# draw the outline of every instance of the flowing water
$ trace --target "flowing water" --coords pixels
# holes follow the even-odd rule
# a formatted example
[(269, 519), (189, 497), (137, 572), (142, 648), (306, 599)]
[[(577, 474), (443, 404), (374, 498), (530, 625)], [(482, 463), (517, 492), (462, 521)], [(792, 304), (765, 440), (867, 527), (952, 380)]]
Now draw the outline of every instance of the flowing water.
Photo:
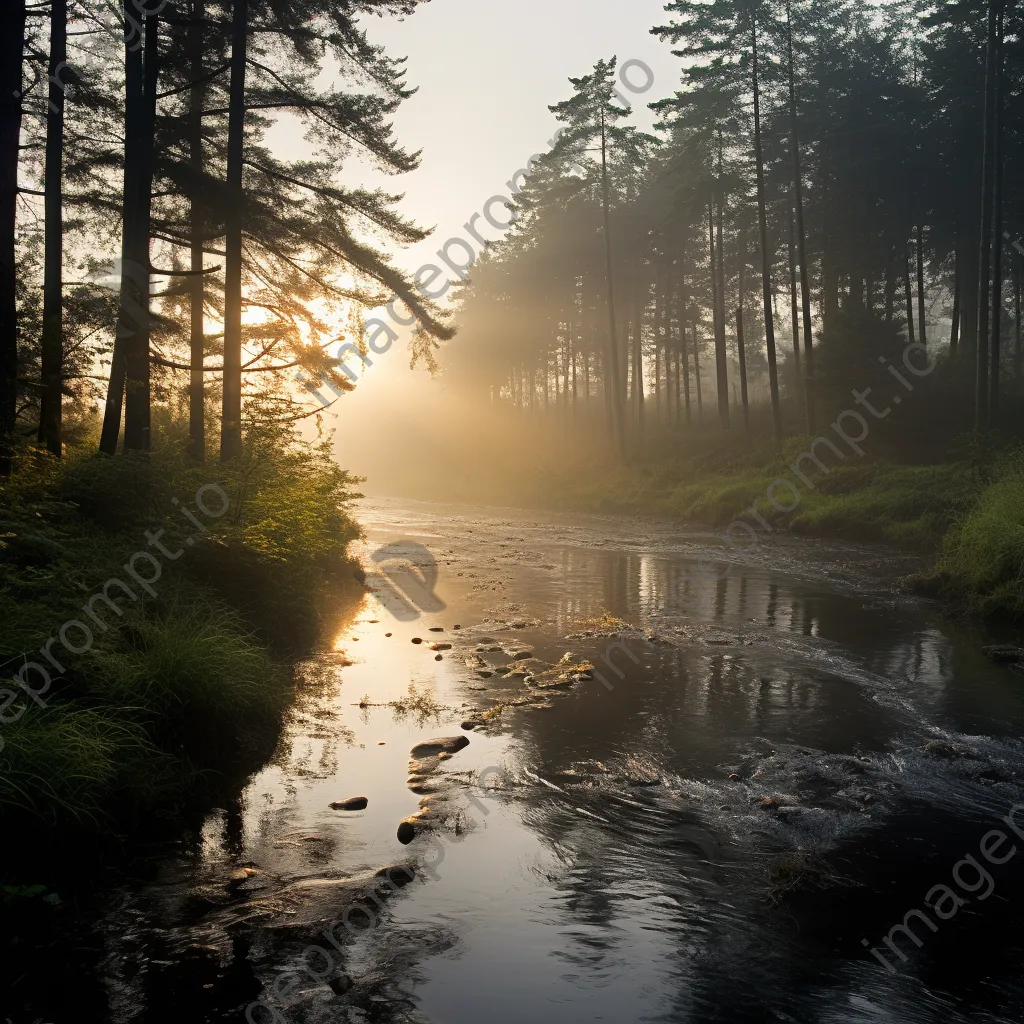
[[(1024, 1020), (1024, 972), (1019, 921), (1024, 898), (1024, 806), (1005, 824), (1022, 792), (1024, 680), (984, 656), (982, 643), (894, 585), (917, 565), (889, 549), (781, 539), (729, 560), (710, 534), (647, 521), (367, 499), (365, 556), (396, 542), (414, 542), (423, 575), (438, 571), (431, 596), (392, 576), (398, 595), (380, 586), (339, 629), (333, 652), (298, 667), (302, 686), (273, 759), (234, 796), (165, 843), (98, 879), (28, 970), (69, 983), (18, 986), (31, 994), (7, 1014), (11, 1022), (432, 1021), (439, 1024), (603, 1021), (995, 1022)], [(451, 756), (409, 756), (417, 742), (461, 735), (470, 743)], [(367, 808), (348, 812), (328, 805), (359, 794)], [(397, 825), (411, 815), (413, 840), (400, 843)]]

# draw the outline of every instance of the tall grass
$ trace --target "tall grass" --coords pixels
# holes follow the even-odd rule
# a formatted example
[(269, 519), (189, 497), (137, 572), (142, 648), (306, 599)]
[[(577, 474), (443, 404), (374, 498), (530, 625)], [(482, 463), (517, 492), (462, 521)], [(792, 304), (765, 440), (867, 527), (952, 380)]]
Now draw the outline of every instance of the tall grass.
[[(917, 581), (930, 591), (937, 591), (954, 607), (981, 614), (1024, 619), (1024, 449), (999, 447), (992, 438), (972, 438), (961, 444), (955, 460), (930, 464), (901, 464), (874, 458), (837, 460), (826, 455), (829, 473), (818, 472), (805, 460), (810, 488), (790, 470), (798, 455), (809, 447), (810, 437), (791, 438), (780, 453), (762, 443), (700, 440), (684, 455), (665, 448), (625, 466), (599, 459), (575, 466), (560, 466), (546, 477), (538, 498), (546, 504), (580, 510), (661, 515), (713, 527), (725, 527), (736, 518), (756, 522), (751, 508), (777, 531), (885, 542), (935, 557), (934, 570)], [(773, 507), (766, 498), (770, 484), (782, 477), (796, 484), (800, 500), (789, 513)], [(779, 494), (785, 504), (792, 499), (785, 488)]]
[[(278, 728), (292, 690), (287, 658), (315, 642), (320, 602), (334, 579), (351, 573), (345, 549), (360, 532), (346, 511), (356, 482), (334, 464), (326, 447), (311, 447), (279, 429), (252, 430), (245, 454), (230, 465), (195, 466), (172, 440), (145, 457), (107, 458), (72, 449), (60, 463), (40, 451), (26, 450), (18, 460), (17, 471), (0, 489), (0, 674), (8, 679), (71, 619), (84, 619), (83, 604), (112, 576), (131, 582), (123, 567), (134, 552), (147, 550), (146, 531), (157, 531), (166, 550), (184, 552), (174, 560), (163, 558), (155, 599), (136, 588), (139, 600), (120, 599), (121, 615), (105, 610), (91, 646), (80, 654), (67, 653), (58, 642), (52, 649), (61, 664), (41, 707), (10, 683), (19, 697), (0, 724), (0, 811), (26, 813), (52, 820), (100, 821), (111, 814), (178, 800), (199, 772), (264, 746)], [(194, 508), (196, 490), (213, 483), (231, 499), (226, 513), (211, 520)], [(200, 531), (181, 510), (189, 507), (206, 529)]]

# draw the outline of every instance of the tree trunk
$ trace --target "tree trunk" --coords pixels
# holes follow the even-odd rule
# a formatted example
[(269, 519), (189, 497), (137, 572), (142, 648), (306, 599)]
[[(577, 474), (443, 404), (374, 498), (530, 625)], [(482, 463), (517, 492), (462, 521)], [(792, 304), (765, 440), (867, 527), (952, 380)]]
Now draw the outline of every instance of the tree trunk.
[(927, 346), (927, 340), (925, 310), (924, 267), (923, 240), (923, 227), (919, 222), (916, 228), (916, 263), (918, 298), (918, 330), (920, 343)]
[(730, 419), (728, 373), (728, 355), (726, 345), (726, 324), (727, 320), (725, 290), (724, 212), (725, 197), (721, 187), (722, 169), (722, 155), (721, 140), (719, 137), (719, 168), (718, 209), (716, 232), (717, 269), (718, 273), (717, 288), (719, 307), (719, 334), (716, 340), (716, 370), (718, 378), (718, 396), (720, 421), (723, 429), (730, 429)]
[(577, 354), (576, 349), (572, 335), (570, 335), (571, 385), (572, 424), (575, 428), (577, 421)]
[(625, 459), (626, 451), (622, 397), (619, 379), (619, 364), (614, 295), (612, 246), (610, 231), (609, 187), (607, 171), (606, 134), (604, 105), (601, 110), (601, 162), (603, 223), (604, 229), (609, 337), (609, 348), (610, 381), (606, 380), (606, 387), (610, 386), (612, 395), (611, 410), (613, 432), (616, 439), (620, 458)]
[(727, 365), (725, 347), (724, 298), (721, 294), (722, 276), (721, 272), (722, 254), (719, 240), (716, 247), (716, 219), (714, 213), (714, 204), (710, 203), (708, 209), (710, 267), (712, 290), (713, 318), (718, 413), (720, 428), (726, 432), (730, 426), (728, 394)]
[(949, 350), (951, 356), (955, 357), (958, 349), (959, 335), (960, 331), (962, 278), (960, 248), (959, 243), (955, 247), (954, 256), (953, 305), (951, 319), (951, 326)]
[[(152, 70), (155, 84), (155, 51), (156, 15), (144, 18), (147, 51), (154, 57), (144, 72), (142, 39), (125, 30), (125, 124), (121, 273), (118, 315), (99, 450), (110, 455), (116, 454), (123, 405), (125, 409), (125, 449), (139, 449), (148, 444), (148, 422), (141, 413), (143, 404), (148, 408), (149, 343), (149, 298), (150, 284), (148, 242), (149, 165), (152, 148), (152, 132), (147, 130), (146, 80)], [(122, 8), (126, 25), (132, 23), (126, 0)], [(132, 410), (132, 426), (129, 432), (127, 407), (130, 403)], [(148, 39), (154, 39), (153, 51), (148, 50)]]
[(159, 55), (159, 20), (155, 14), (145, 18), (144, 37), (145, 41), (141, 153), (135, 262), (139, 283), (140, 327), (126, 351), (124, 446), (126, 451), (148, 451), (151, 445), (150, 262), (150, 222), (154, 150), (154, 137)]
[(0, 476), (8, 476), (11, 470), (11, 453), (10, 439), (15, 427), (17, 402), (18, 353), (16, 283), (16, 224), (19, 153), (22, 113), (21, 99), (23, 55), (25, 36), (26, 6), (24, 0), (7, 0), (0, 16), (0, 164)]
[(644, 306), (639, 300), (640, 286), (639, 270), (634, 285), (634, 349), (633, 353), (634, 367), (633, 371), (635, 411), (638, 432), (642, 437), (644, 430), (645, 405), (643, 363), (643, 330)]
[(994, 152), (995, 148), (995, 106), (997, 31), (999, 0), (989, 0), (988, 8), (983, 151), (979, 251), (978, 321), (975, 393), (975, 424), (978, 429), (987, 428), (989, 421), (989, 285), (991, 262)]
[(242, 392), (241, 375), (242, 353), (242, 223), (244, 198), (243, 175), (246, 57), (248, 18), (248, 0), (234, 0), (232, 23), (232, 48), (230, 82), (226, 180), (227, 186), (224, 305), (224, 358), (221, 437), (221, 461), (228, 461), (239, 456), (242, 450)]
[(1021, 373), (1022, 339), (1021, 279), (1021, 261), (1020, 256), (1015, 254), (1013, 258), (1014, 304), (1015, 321), (1014, 326), (1014, 354), (1013, 361), (1015, 381), (1019, 382)]
[(663, 322), (662, 307), (664, 298), (663, 277), (663, 269), (657, 263), (654, 284), (654, 305), (652, 329), (655, 363), (653, 375), (654, 391), (653, 416), (655, 433), (660, 426), (661, 408), (661, 359)]
[(795, 231), (794, 218), (791, 209), (789, 223), (790, 230), (789, 241), (789, 253), (790, 303), (792, 339), (798, 394), (802, 389), (800, 385), (800, 371), (801, 367), (800, 348), (800, 338), (798, 308), (795, 257)]
[(788, 60), (788, 75), (791, 141), (794, 163), (794, 196), (797, 257), (800, 276), (801, 304), (803, 324), (805, 420), (808, 433), (813, 434), (815, 427), (815, 395), (813, 375), (813, 350), (810, 299), (809, 269), (806, 253), (806, 234), (804, 220), (801, 160), (795, 92), (795, 77), (790, 2), (787, 0), (786, 16)]
[(681, 376), (682, 372), (681, 361), (681, 349), (685, 342), (685, 331), (682, 323), (680, 323), (680, 347), (674, 350), (675, 384), (675, 423), (677, 427), (681, 424), (682, 413)]
[(682, 370), (686, 425), (689, 430), (692, 426), (689, 356), (688, 352), (686, 323), (687, 301), (687, 294), (685, 270), (686, 260), (686, 252), (685, 247), (681, 259), (681, 280), (679, 292), (679, 301), (677, 317), (680, 331), (680, 358)]
[(51, 0), (48, 105), (46, 120), (44, 207), (45, 233), (42, 336), (41, 341), (41, 395), (38, 439), (50, 453), (60, 458), (62, 451), (63, 343), (63, 149), (65, 90), (61, 77), (67, 63), (67, 0)]
[[(747, 373), (746, 368), (743, 314), (745, 287), (745, 273), (746, 265), (745, 254), (741, 249), (739, 253), (739, 277), (738, 302), (736, 311), (737, 353), (739, 366), (741, 399), (744, 427), (745, 432), (749, 433), (750, 429)], [(794, 319), (796, 314), (794, 304)]]
[(661, 365), (660, 322), (661, 318), (660, 307), (656, 305), (655, 318), (655, 354), (654, 381), (654, 423), (656, 433), (660, 426), (661, 418)]
[(703, 426), (703, 414), (702, 391), (701, 373), (699, 359), (699, 344), (697, 332), (697, 324), (695, 319), (693, 326), (694, 348), (695, 379), (698, 411), (698, 425)]
[(672, 326), (671, 311), (673, 295), (671, 265), (670, 263), (664, 278), (665, 294), (663, 304), (664, 332), (664, 355), (665, 377), (666, 407), (666, 425), (671, 429), (673, 418), (672, 347)]
[(190, 166), (195, 182), (190, 200), (191, 234), (190, 263), (190, 360), (189, 415), (189, 454), (193, 461), (201, 463), (205, 457), (205, 385), (203, 367), (205, 357), (204, 312), (205, 289), (203, 243), (206, 220), (200, 198), (200, 183), (204, 168), (202, 113), (205, 96), (203, 58), (203, 27), (201, 23), (205, 14), (204, 0), (193, 0), (191, 16), (193, 22), (188, 29), (189, 62), (192, 81), (187, 128)]
[(908, 335), (909, 344), (915, 344), (915, 336), (913, 302), (913, 297), (910, 272), (910, 254), (909, 249), (904, 251), (903, 267), (904, 285)]
[(753, 88), (755, 153), (759, 227), (762, 262), (762, 277), (765, 332), (773, 429), (776, 444), (781, 444), (783, 437), (774, 333), (771, 286), (771, 255), (768, 249), (767, 222), (763, 156), (760, 121), (760, 93), (757, 63), (757, 29), (756, 18), (751, 18), (752, 41), (752, 84)]
[(991, 342), (989, 408), (991, 421), (997, 420), (999, 409), (1002, 284), (1002, 241), (1003, 141), (1002, 81), (1003, 71), (1003, 7), (1000, 2), (997, 28), (996, 81), (994, 102), (993, 127), (994, 138), (993, 151), (994, 174), (993, 211), (993, 248)]
[(886, 324), (891, 326), (894, 318), (896, 284), (893, 269), (893, 246), (891, 245), (887, 248), (885, 267), (884, 294), (884, 315)]

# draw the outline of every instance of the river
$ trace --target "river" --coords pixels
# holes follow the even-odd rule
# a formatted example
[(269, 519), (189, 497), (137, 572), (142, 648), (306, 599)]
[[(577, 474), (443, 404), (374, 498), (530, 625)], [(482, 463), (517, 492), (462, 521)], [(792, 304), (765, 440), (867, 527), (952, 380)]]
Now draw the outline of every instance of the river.
[[(396, 619), (401, 604), (368, 596), (338, 627), (333, 650), (296, 668), (303, 683), (273, 758), (227, 802), (103, 878), (67, 932), (38, 954), (75, 960), (39, 966), (41, 979), (71, 969), (68, 985), (41, 985), (11, 1022), (402, 1021), (572, 1024), (585, 1021), (1018, 1022), (1024, 1017), (1024, 957), (1016, 923), (1024, 902), (1024, 806), (1006, 823), (1021, 795), (1024, 680), (986, 657), (982, 637), (947, 620), (935, 604), (905, 595), (897, 580), (918, 568), (913, 558), (873, 546), (781, 538), (728, 557), (711, 534), (657, 521), (368, 499), (361, 504), (367, 566), (381, 546), (413, 541), (427, 571), (436, 563), (434, 595)], [(463, 749), (409, 756), (418, 742), (461, 736)], [(353, 795), (367, 798), (364, 810), (330, 808)], [(399, 842), (398, 824), (411, 816), (412, 842)], [(701, 556), (711, 579), (694, 571)], [(993, 829), (1008, 837), (996, 851)]]

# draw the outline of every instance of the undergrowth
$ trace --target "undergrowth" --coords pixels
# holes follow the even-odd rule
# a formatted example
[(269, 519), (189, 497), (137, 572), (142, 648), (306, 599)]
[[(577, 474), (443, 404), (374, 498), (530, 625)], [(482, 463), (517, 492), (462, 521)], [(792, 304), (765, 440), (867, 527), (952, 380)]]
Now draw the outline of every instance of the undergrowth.
[(177, 800), (202, 777), (273, 741), (293, 690), (287, 660), (317, 643), (324, 596), (352, 570), (345, 551), (360, 532), (347, 511), (357, 482), (334, 464), (327, 446), (312, 447), (282, 429), (250, 431), (244, 455), (231, 464), (194, 465), (175, 442), (166, 442), (147, 456), (102, 457), (88, 450), (69, 450), (62, 462), (32, 448), (22, 451), (11, 478), (0, 485), (0, 747), (0, 814), (29, 814), (51, 821), (97, 822)]

